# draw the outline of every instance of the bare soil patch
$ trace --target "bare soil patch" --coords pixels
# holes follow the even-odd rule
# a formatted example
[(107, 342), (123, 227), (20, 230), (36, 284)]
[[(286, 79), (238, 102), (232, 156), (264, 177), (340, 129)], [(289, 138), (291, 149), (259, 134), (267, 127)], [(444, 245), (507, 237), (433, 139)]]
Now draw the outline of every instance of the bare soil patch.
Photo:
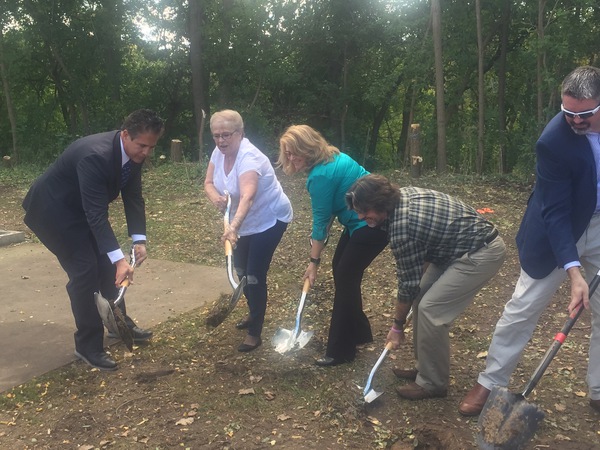
[[(335, 228), (321, 266), (318, 282), (308, 295), (302, 328), (315, 330), (315, 335), (305, 348), (290, 357), (275, 353), (269, 341), (278, 327), (292, 329), (307, 260), (310, 207), (302, 179), (279, 176), (295, 208), (295, 218), (277, 251), (270, 271), (269, 302), (262, 347), (246, 355), (235, 350), (245, 335), (234, 326), (246, 313), (244, 298), (224, 323), (213, 329), (204, 325), (209, 308), (200, 309), (158, 326), (152, 343), (128, 353), (121, 343), (109, 349), (121, 366), (115, 374), (92, 371), (78, 362), (2, 394), (0, 413), (0, 447), (7, 449), (100, 448), (123, 449), (137, 448), (244, 449), (278, 448), (287, 449), (462, 449), (475, 448), (476, 420), (462, 417), (457, 412), (458, 404), (484, 366), (484, 359), (493, 328), (513, 290), (519, 269), (514, 239), (531, 187), (515, 182), (430, 176), (412, 182), (417, 185), (437, 189), (459, 197), (478, 208), (490, 208), (489, 217), (496, 223), (508, 246), (508, 258), (503, 268), (452, 328), (451, 383), (447, 398), (414, 402), (399, 399), (394, 389), (401, 384), (390, 370), (394, 366), (413, 367), (410, 337), (407, 346), (388, 355), (375, 377), (374, 386), (385, 393), (371, 405), (362, 402), (362, 386), (385, 344), (385, 337), (389, 328), (396, 287), (394, 260), (387, 249), (374, 261), (364, 279), (363, 293), (375, 340), (361, 348), (354, 363), (330, 368), (317, 368), (312, 362), (324, 352), (332, 303), (332, 284), (329, 262), (341, 229)], [(219, 238), (223, 220), (204, 198), (193, 167), (162, 166), (145, 174), (151, 257), (226, 267)], [(584, 314), (529, 400), (543, 408), (547, 415), (528, 448), (593, 449), (600, 441), (600, 415), (589, 407), (585, 382), (590, 321), (589, 313)], [(532, 341), (514, 375), (510, 390), (517, 393), (524, 385), (567, 318), (568, 286), (563, 287), (543, 316)], [(1, 228), (28, 231), (21, 221), (20, 201), (27, 188), (4, 185), (0, 202)], [(115, 222), (123, 221), (117, 207), (111, 213)], [(400, 173), (394, 175), (402, 185), (411, 182)]]

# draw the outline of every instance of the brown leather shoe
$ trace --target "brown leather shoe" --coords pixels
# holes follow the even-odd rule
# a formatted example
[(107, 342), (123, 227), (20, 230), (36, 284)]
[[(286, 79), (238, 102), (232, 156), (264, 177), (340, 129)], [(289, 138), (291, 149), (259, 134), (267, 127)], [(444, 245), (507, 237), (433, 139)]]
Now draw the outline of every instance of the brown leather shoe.
[(431, 391), (424, 388), (415, 383), (411, 383), (406, 385), (396, 388), (396, 391), (399, 396), (411, 400), (420, 400), (434, 398), (441, 398), (447, 396), (447, 390)]
[(458, 410), (461, 415), (466, 416), (475, 416), (480, 414), (484, 406), (491, 391), (477, 382), (474, 387), (468, 392), (459, 406)]
[(413, 381), (416, 380), (416, 379), (418, 372), (416, 369), (403, 369), (395, 367), (392, 370), (396, 377)]
[(600, 399), (598, 399), (594, 400), (590, 399), (590, 406), (595, 410), (599, 412), (600, 412)]

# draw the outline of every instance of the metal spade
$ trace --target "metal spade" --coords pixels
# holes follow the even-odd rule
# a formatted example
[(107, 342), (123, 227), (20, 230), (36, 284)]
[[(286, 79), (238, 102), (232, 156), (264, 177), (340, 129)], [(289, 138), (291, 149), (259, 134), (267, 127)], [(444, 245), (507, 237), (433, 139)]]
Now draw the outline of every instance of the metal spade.
[(371, 387), (373, 378), (375, 374), (385, 357), (389, 350), (391, 350), (393, 345), (392, 342), (388, 342), (385, 347), (371, 371), (368, 377), (366, 385), (363, 390), (364, 400), (367, 403), (371, 403), (376, 399), (383, 394), (383, 391), (377, 391)]
[(310, 288), (310, 282), (307, 278), (304, 283), (300, 300), (296, 316), (295, 327), (294, 331), (281, 328), (278, 329), (272, 339), (272, 343), (278, 353), (283, 354), (295, 349), (301, 349), (307, 344), (314, 334), (314, 331), (301, 331), (301, 320), (307, 294)]
[[(129, 351), (133, 351), (133, 336), (125, 319), (125, 317), (119, 305), (122, 301), (125, 293), (130, 283), (130, 279), (125, 279), (121, 284), (117, 297), (114, 301), (106, 300), (99, 291), (94, 293), (94, 300), (103, 323), (110, 333), (119, 336)], [(135, 256), (134, 246), (132, 246), (130, 252), (130, 265), (135, 268), (136, 263)]]

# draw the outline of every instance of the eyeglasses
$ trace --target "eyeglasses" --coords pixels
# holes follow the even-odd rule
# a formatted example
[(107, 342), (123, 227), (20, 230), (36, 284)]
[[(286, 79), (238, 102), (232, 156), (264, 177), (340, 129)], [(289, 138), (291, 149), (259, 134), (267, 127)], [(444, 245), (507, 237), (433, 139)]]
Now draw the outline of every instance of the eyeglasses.
[(565, 109), (563, 104), (561, 104), (561, 109), (562, 111), (565, 115), (566, 116), (570, 118), (574, 118), (576, 117), (583, 120), (589, 118), (593, 116), (599, 111), (600, 111), (600, 105), (591, 110), (579, 112), (573, 112), (566, 109)]
[(238, 130), (233, 131), (235, 132), (227, 132), (219, 134), (213, 134), (212, 136), (215, 141), (219, 141), (217, 140), (222, 139), (225, 141), (229, 140)]

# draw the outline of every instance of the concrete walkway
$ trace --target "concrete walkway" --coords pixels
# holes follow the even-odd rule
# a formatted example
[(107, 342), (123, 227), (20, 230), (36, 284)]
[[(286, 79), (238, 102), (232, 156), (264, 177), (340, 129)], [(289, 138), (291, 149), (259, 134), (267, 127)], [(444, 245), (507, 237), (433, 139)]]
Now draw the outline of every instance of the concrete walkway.
[[(73, 361), (75, 325), (65, 287), (67, 278), (55, 257), (41, 244), (24, 243), (0, 248), (0, 343), (0, 392), (4, 391)], [(141, 327), (150, 328), (166, 320), (216, 300), (223, 293), (232, 292), (227, 280), (225, 267), (219, 268), (149, 259), (142, 266), (136, 269), (135, 282), (130, 288), (127, 298), (128, 313)], [(106, 339), (107, 344), (115, 341)]]

